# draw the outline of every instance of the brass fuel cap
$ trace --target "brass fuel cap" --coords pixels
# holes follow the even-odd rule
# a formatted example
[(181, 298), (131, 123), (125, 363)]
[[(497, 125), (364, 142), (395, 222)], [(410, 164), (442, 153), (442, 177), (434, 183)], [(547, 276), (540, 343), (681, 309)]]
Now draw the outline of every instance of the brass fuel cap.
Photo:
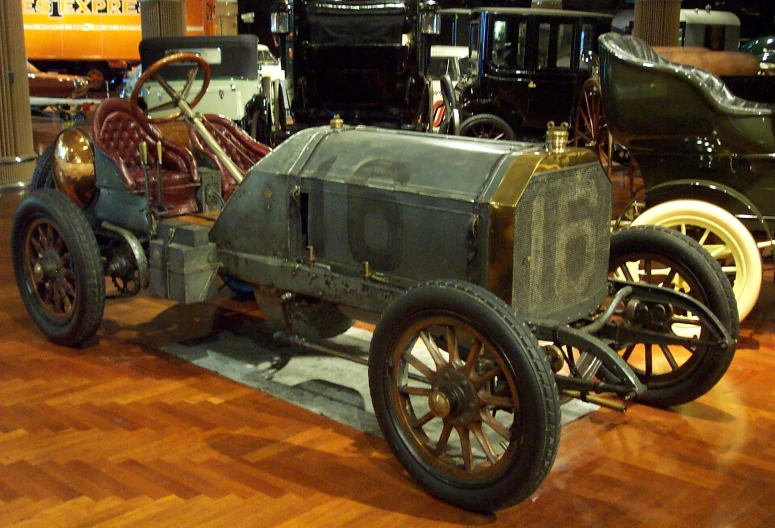
[(344, 123), (339, 114), (336, 114), (330, 121), (330, 127), (335, 130), (343, 129)]
[(546, 150), (550, 153), (560, 153), (564, 152), (569, 140), (569, 126), (567, 122), (564, 122), (559, 125), (555, 125), (553, 121), (547, 122), (546, 145)]

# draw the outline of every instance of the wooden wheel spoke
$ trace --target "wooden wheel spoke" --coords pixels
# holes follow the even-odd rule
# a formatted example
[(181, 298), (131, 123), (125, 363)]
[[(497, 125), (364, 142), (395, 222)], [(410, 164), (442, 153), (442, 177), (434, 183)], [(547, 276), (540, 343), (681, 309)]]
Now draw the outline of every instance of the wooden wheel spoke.
[(453, 327), (446, 326), (445, 329), (445, 336), (447, 344), (447, 348), (450, 358), (449, 363), (455, 368), (460, 368), (464, 365), (461, 359), (456, 334)]
[(61, 288), (57, 287), (52, 288), (53, 292), (54, 306), (59, 312), (63, 311), (64, 302), (64, 298)]
[(645, 277), (647, 283), (650, 284), (652, 283), (652, 262), (650, 259), (646, 259), (644, 263), (644, 267)]
[(63, 291), (61, 296), (62, 302), (62, 311), (65, 313), (69, 313), (73, 307), (73, 305), (71, 301), (71, 297), (66, 293), (68, 292)]
[(510, 410), (514, 408), (514, 403), (512, 399), (507, 397), (497, 396), (494, 395), (488, 391), (481, 390), (478, 394), (480, 401), (487, 405), (497, 409), (501, 409)]
[(631, 344), (626, 348), (624, 353), (621, 357), (626, 361), (628, 361), (632, 354), (636, 346), (635, 344)]
[(53, 246), (54, 235), (52, 226), (50, 224), (46, 224), (42, 230), (42, 239), (45, 247), (48, 249), (52, 248)]
[(423, 416), (411, 421), (410, 426), (414, 429), (420, 429), (433, 419), (436, 416), (432, 412), (428, 412)]
[(732, 254), (731, 250), (725, 245), (719, 245), (715, 246), (705, 246), (708, 250), (713, 258), (718, 260), (726, 258), (731, 256)]
[(647, 343), (644, 345), (645, 349), (645, 373), (647, 377), (651, 376), (653, 372), (653, 346), (651, 343)]
[(436, 343), (428, 331), (422, 331), (419, 335), (435, 364), (437, 369), (437, 371), (449, 365), (449, 362), (443, 358)]
[(470, 377), (478, 361), (482, 351), (483, 345), (481, 341), (476, 341), (473, 345), (469, 351), (467, 359), (462, 371), (463, 374)]
[(636, 282), (631, 273), (628, 266), (627, 267), (627, 263), (623, 263), (625, 264), (620, 265), (618, 269), (618, 271), (619, 269), (624, 277), (625, 277), (626, 281), (632, 282)]
[(470, 376), (471, 380), (476, 388), (480, 388), (484, 385), (492, 380), (496, 376), (502, 374), (502, 370), (499, 365), (480, 376), (476, 375)]
[(461, 452), (464, 464), (464, 469), (470, 472), (473, 468), (473, 454), (470, 440), (469, 429), (458, 425), (455, 429), (459, 437), (461, 446)]
[(507, 441), (511, 442), (512, 438), (511, 431), (503, 424), (495, 419), (490, 413), (482, 409), (480, 412), (480, 417), (481, 421), (493, 429), (496, 433)]
[(451, 423), (445, 423), (438, 441), (433, 454), (437, 457), (441, 457), (446, 449), (453, 427)]
[(660, 284), (660, 286), (665, 287), (670, 285), (677, 274), (677, 271), (671, 268), (668, 274), (665, 278)]
[(399, 389), (399, 393), (406, 395), (424, 396), (426, 397), (430, 394), (431, 390), (430, 388), (417, 387), (413, 386), (409, 386), (404, 384)]
[(661, 350), (672, 370), (674, 371), (678, 370), (679, 367), (672, 353), (667, 345), (661, 344), (660, 347)]
[(67, 298), (75, 299), (76, 295), (76, 290), (73, 283), (72, 283), (68, 281), (64, 283), (63, 288), (64, 293), (69, 297)]
[(42, 298), (45, 303), (49, 305), (53, 305), (54, 299), (54, 293), (50, 281), (44, 279), (40, 284), (40, 288), (42, 288)]
[(29, 240), (34, 250), (38, 255), (38, 256), (42, 256), (45, 250), (41, 242), (42, 241), (37, 238), (39, 237), (34, 237)]
[(498, 461), (498, 457), (495, 453), (492, 445), (487, 437), (482, 430), (481, 423), (475, 422), (470, 425), (470, 429), (491, 465), (495, 465)]
[(406, 350), (402, 356), (403, 360), (420, 372), (424, 376), (431, 382), (435, 379), (436, 372), (432, 370), (424, 363), (419, 359), (412, 355), (410, 350)]
[(710, 234), (710, 229), (705, 229), (703, 233), (698, 241), (700, 245), (704, 245), (707, 239)]

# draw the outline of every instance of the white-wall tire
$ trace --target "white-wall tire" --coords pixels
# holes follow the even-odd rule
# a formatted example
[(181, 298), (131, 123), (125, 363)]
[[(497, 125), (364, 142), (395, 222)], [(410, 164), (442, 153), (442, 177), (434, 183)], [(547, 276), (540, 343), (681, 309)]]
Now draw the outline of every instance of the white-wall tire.
[(693, 237), (721, 263), (724, 273), (729, 277), (738, 306), (739, 317), (741, 321), (747, 316), (756, 304), (762, 284), (762, 261), (756, 242), (748, 229), (736, 218), (726, 210), (713, 204), (699, 200), (676, 200), (657, 205), (646, 210), (633, 221), (631, 225), (657, 225), (676, 229)]

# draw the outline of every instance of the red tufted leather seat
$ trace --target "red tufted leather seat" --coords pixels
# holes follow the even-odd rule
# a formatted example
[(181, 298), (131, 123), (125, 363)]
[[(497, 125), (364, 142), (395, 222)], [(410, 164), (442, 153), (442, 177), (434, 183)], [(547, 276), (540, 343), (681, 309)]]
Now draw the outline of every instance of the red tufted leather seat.
[[(229, 119), (216, 114), (206, 114), (203, 121), (207, 129), (213, 136), (221, 147), (240, 170), (243, 175), (257, 162), (269, 153), (272, 149), (255, 140), (248, 134)], [(192, 145), (206, 153), (215, 160), (223, 176), (222, 181), (222, 194), (225, 201), (229, 198), (238, 185), (234, 179), (206, 145), (195, 129), (191, 128), (189, 133)]]
[(92, 122), (92, 138), (95, 144), (113, 158), (118, 168), (124, 183), (131, 192), (145, 192), (145, 172), (142, 167), (139, 147), (144, 141), (148, 146), (148, 159), (152, 196), (155, 202), (157, 195), (156, 185), (157, 177), (157, 141), (162, 140), (161, 178), (163, 182), (164, 202), (169, 208), (169, 215), (174, 216), (198, 211), (195, 198), (196, 190), (200, 181), (194, 156), (187, 148), (164, 137), (158, 129), (144, 118), (136, 116), (131, 110), (128, 99), (110, 98), (105, 100), (96, 107)]

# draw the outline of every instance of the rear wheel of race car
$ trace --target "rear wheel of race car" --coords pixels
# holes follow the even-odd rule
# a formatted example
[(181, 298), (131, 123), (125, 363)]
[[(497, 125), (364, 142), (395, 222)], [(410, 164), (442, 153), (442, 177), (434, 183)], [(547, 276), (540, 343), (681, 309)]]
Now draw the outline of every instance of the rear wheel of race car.
[[(634, 226), (615, 231), (611, 237), (609, 272), (613, 278), (637, 282), (644, 282), (678, 290), (694, 298), (706, 306), (718, 319), (732, 337), (737, 338), (739, 327), (736, 305), (731, 286), (718, 263), (695, 240), (672, 229), (656, 226)], [(707, 346), (686, 347), (674, 345), (636, 344), (626, 346), (619, 352), (649, 390), (638, 401), (657, 406), (672, 406), (692, 401), (709, 391), (723, 376), (734, 356), (735, 347)], [(661, 329), (683, 337), (708, 338), (710, 333), (693, 315), (671, 307), (669, 327)], [(601, 367), (600, 372), (604, 378), (614, 379), (605, 368)]]
[(492, 114), (479, 114), (468, 118), (460, 125), (460, 136), (475, 137), (498, 140), (515, 140), (516, 136), (514, 130), (504, 119)]
[(559, 443), (560, 415), (557, 389), (548, 360), (530, 331), (503, 301), (480, 287), (460, 281), (431, 281), (410, 289), (389, 306), (376, 327), (370, 348), (369, 369), (370, 388), (376, 415), (385, 438), (406, 470), (432, 495), (464, 509), (480, 512), (488, 512), (520, 502), (535, 491), (551, 469)]
[(53, 342), (69, 346), (79, 345), (94, 335), (99, 327), (104, 312), (105, 286), (102, 261), (96, 239), (82, 211), (64, 195), (53, 189), (44, 189), (33, 192), (22, 200), (14, 216), (11, 243), (14, 272), (20, 295), (31, 317), (43, 333)]
[(657, 225), (676, 229), (700, 242), (721, 265), (732, 285), (741, 321), (751, 312), (758, 299), (762, 283), (762, 265), (761, 256), (755, 241), (749, 230), (733, 215), (724, 209), (713, 204), (698, 200), (676, 200), (662, 203), (650, 208), (634, 219), (631, 225)]

